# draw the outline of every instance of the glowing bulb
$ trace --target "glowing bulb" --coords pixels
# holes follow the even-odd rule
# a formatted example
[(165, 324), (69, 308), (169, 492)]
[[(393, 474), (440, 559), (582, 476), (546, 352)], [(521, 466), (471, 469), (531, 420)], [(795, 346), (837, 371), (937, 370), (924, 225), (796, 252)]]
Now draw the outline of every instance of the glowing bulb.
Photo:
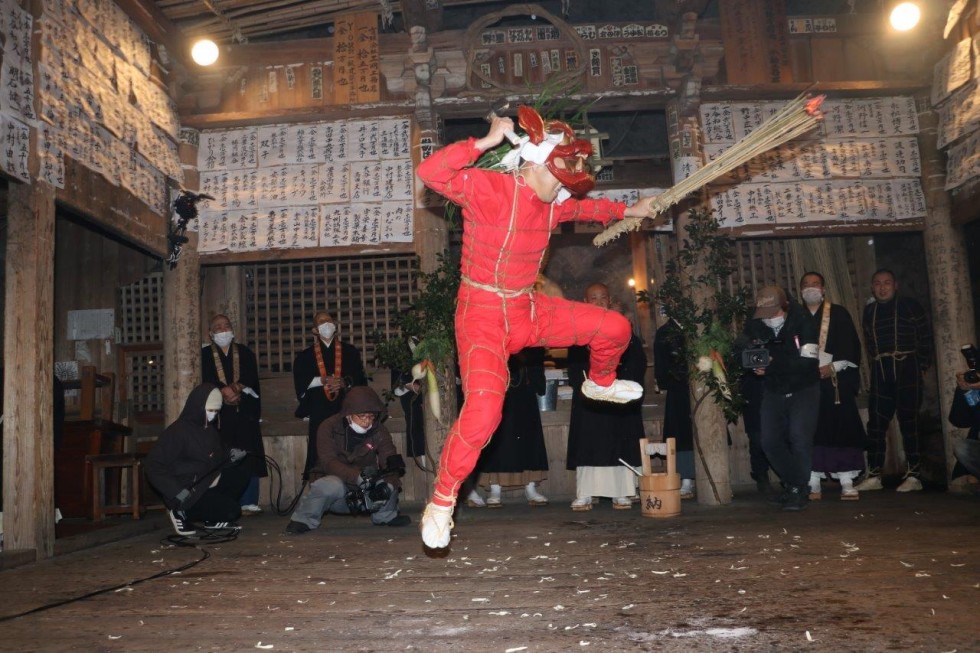
[(918, 6), (912, 2), (903, 2), (894, 7), (890, 15), (890, 22), (893, 28), (899, 31), (908, 31), (917, 25), (921, 16), (921, 12)]
[(213, 64), (218, 59), (219, 51), (217, 44), (213, 41), (209, 39), (201, 39), (194, 44), (191, 51), (192, 58), (199, 66), (208, 66)]
[(631, 278), (627, 282), (629, 287), (635, 287), (636, 284), (635, 279)]

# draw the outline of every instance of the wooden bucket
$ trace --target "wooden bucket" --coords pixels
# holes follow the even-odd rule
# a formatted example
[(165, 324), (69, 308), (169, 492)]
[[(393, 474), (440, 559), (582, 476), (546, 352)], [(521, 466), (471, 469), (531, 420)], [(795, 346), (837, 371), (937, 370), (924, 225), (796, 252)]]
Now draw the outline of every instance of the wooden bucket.
[[(669, 438), (663, 443), (650, 443), (646, 438), (639, 440), (643, 473), (639, 480), (641, 505), (641, 514), (646, 517), (665, 518), (677, 516), (681, 511), (680, 487), (682, 482), (680, 476), (676, 471), (676, 447), (674, 438)], [(666, 458), (667, 469), (666, 473), (653, 473), (650, 459), (650, 455), (662, 455)]]

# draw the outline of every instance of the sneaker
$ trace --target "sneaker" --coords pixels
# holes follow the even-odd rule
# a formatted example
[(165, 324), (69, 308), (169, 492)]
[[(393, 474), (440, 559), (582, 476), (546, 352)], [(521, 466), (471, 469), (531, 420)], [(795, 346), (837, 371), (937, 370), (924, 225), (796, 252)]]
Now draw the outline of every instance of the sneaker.
[(883, 486), (880, 475), (872, 475), (867, 477), (853, 488), (860, 492), (867, 491), (882, 490)]
[(257, 515), (263, 512), (262, 508), (256, 504), (241, 505), (241, 511), (243, 515), (248, 516)]
[(628, 497), (617, 497), (612, 499), (612, 506), (614, 510), (628, 510), (632, 508), (632, 500)]
[(922, 484), (916, 476), (908, 475), (897, 489), (896, 487), (896, 492), (904, 492), (902, 493), (917, 491), (921, 491), (923, 488)]
[(533, 507), (546, 506), (548, 503), (548, 498), (537, 491), (535, 482), (530, 482), (525, 488), (525, 495), (529, 505)]
[(407, 515), (402, 515), (400, 514), (395, 517), (387, 522), (379, 523), (375, 523), (374, 526), (379, 526), (402, 527), (411, 524), (411, 517)]
[(239, 531), (241, 530), (241, 526), (234, 522), (209, 522), (205, 521), (203, 524), (204, 529), (209, 531), (224, 530), (230, 530)]
[(190, 525), (183, 511), (168, 510), (167, 513), (177, 535), (184, 536), (196, 535), (196, 531)]
[(285, 530), (287, 534), (297, 535), (304, 534), (312, 530), (307, 524), (301, 522), (295, 521), (290, 521)]
[(591, 497), (581, 497), (573, 501), (570, 506), (573, 511), (588, 511), (592, 510), (593, 502)]
[(787, 501), (782, 505), (782, 511), (800, 511), (806, 508), (809, 501), (809, 486), (795, 486), (789, 488)]
[(643, 397), (643, 387), (638, 383), (621, 379), (614, 380), (612, 384), (604, 387), (598, 385), (591, 379), (586, 379), (581, 386), (581, 390), (584, 396), (594, 400), (616, 403), (627, 403)]
[(432, 549), (442, 549), (449, 545), (451, 537), (451, 532), (454, 527), (454, 523), (452, 518), (453, 506), (442, 506), (429, 502), (425, 509), (420, 524), (421, 535), (424, 545)]
[(487, 508), (487, 503), (475, 489), (471, 491), (466, 500), (466, 506), (473, 508)]
[(776, 506), (783, 506), (790, 500), (791, 494), (788, 487), (784, 487), (779, 493), (771, 496), (766, 500), (768, 504)]

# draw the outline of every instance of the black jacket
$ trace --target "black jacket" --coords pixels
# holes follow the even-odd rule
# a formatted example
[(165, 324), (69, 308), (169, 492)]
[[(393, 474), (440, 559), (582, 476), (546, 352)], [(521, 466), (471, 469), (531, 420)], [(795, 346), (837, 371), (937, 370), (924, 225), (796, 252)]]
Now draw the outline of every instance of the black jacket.
[(743, 334), (736, 344), (737, 350), (743, 350), (752, 346), (753, 342), (765, 343), (770, 352), (771, 360), (764, 376), (764, 391), (781, 394), (794, 393), (819, 382), (818, 368), (820, 363), (817, 357), (807, 358), (800, 355), (801, 348), (807, 344), (817, 345), (819, 334), (818, 328), (809, 313), (798, 304), (790, 303), (784, 325), (777, 335), (760, 319), (751, 319), (746, 322)]
[[(219, 473), (219, 467), (225, 456), (217, 429), (206, 420), (205, 405), (208, 396), (215, 387), (210, 384), (201, 384), (192, 390), (178, 419), (163, 432), (146, 458), (145, 468), (148, 480), (170, 509), (187, 509), (194, 505), (206, 491), (213, 480)], [(181, 505), (175, 496), (184, 489), (189, 489), (190, 495)]]

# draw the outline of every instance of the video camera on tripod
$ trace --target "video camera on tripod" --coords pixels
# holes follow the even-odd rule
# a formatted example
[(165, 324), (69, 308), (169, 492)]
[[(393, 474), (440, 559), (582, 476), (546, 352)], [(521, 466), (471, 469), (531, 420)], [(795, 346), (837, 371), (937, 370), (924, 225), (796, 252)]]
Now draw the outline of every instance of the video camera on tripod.
[(390, 474), (396, 474), (400, 477), (404, 476), (406, 469), (405, 461), (400, 454), (394, 454), (388, 457), (385, 468), (381, 469), (371, 466), (363, 468), (357, 484), (348, 484), (345, 500), (352, 515), (371, 514), (380, 510), (391, 497), (393, 489), (383, 478)]

